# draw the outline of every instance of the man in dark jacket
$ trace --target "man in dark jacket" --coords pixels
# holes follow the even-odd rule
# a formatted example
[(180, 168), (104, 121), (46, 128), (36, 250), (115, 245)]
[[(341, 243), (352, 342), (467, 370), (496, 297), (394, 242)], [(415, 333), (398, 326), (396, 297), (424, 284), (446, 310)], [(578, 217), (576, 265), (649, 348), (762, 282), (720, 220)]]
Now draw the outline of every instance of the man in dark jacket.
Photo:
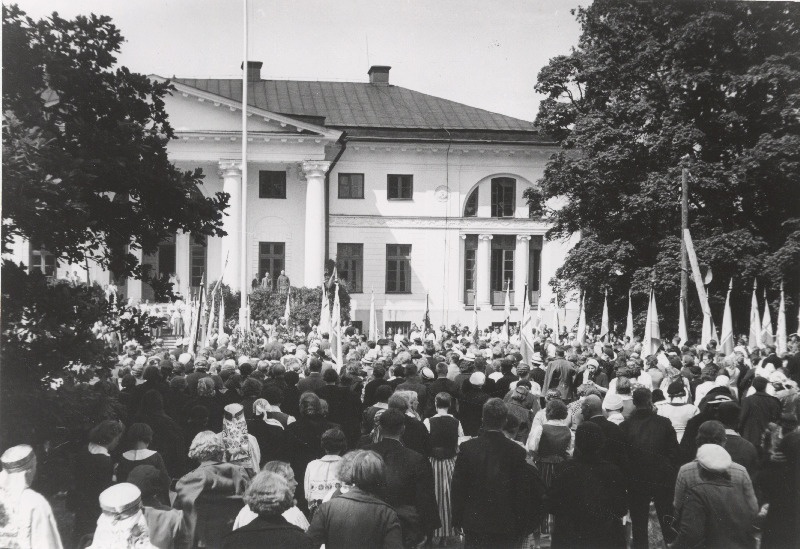
[[(455, 382), (447, 377), (447, 365), (443, 362), (439, 362), (435, 368), (436, 378), (428, 387), (428, 398), (425, 407), (425, 416), (430, 417), (436, 412), (435, 405), (435, 396), (441, 392), (447, 392), (450, 396), (455, 406), (459, 394), (458, 387)], [(458, 412), (454, 408), (451, 413)]]
[[(428, 394), (428, 390), (419, 375), (417, 365), (410, 363), (404, 366), (405, 377), (403, 382), (396, 386), (396, 390), (402, 390), (413, 391), (417, 393), (420, 408), (427, 402)], [(420, 409), (420, 412), (424, 411)]]
[(657, 513), (666, 542), (672, 542), (671, 529), (665, 526), (664, 517), (672, 514), (673, 491), (679, 463), (679, 447), (675, 431), (669, 419), (657, 415), (653, 407), (651, 390), (644, 388), (637, 388), (633, 393), (633, 403), (635, 408), (630, 417), (621, 423), (620, 427), (629, 445), (629, 505), (632, 522), (633, 544), (634, 549), (648, 548), (648, 534), (647, 530), (650, 502), (654, 501)]
[(385, 378), (386, 370), (383, 364), (376, 364), (373, 370), (373, 379), (367, 382), (364, 389), (364, 399), (363, 403), (366, 408), (371, 407), (377, 402), (376, 393), (378, 387), (382, 385), (390, 385), (388, 381), (383, 378)]
[(531, 503), (526, 496), (524, 473), (526, 452), (522, 447), (507, 438), (502, 431), (508, 408), (502, 400), (493, 397), (483, 405), (483, 422), (481, 435), (462, 444), (454, 467), (451, 494), (453, 526), (465, 530), (465, 549), (489, 547), (507, 548), (517, 546), (525, 532), (526, 517), (532, 512)]
[(364, 449), (376, 451), (383, 458), (386, 468), (386, 479), (385, 500), (396, 509), (401, 521), (404, 540), (417, 543), (422, 540), (422, 535), (430, 535), (440, 524), (437, 503), (435, 498), (433, 470), (429, 461), (420, 454), (404, 446), (401, 440), (405, 427), (405, 415), (398, 410), (388, 409), (378, 417), (381, 439), (378, 443), (367, 445)]
[(775, 422), (780, 418), (781, 410), (781, 405), (778, 399), (766, 393), (767, 379), (759, 376), (754, 379), (752, 385), (756, 392), (742, 400), (742, 408), (739, 423), (739, 431), (743, 437), (750, 442), (758, 449), (761, 445), (761, 439), (764, 431), (770, 422)]
[(415, 451), (426, 457), (430, 456), (430, 447), (429, 432), (423, 423), (415, 417), (409, 415), (409, 404), (405, 397), (401, 395), (393, 394), (388, 401), (388, 408), (399, 411), (404, 416), (405, 428), (400, 440), (406, 447)]
[(473, 372), (467, 380), (463, 382), (462, 391), (458, 399), (459, 409), (459, 416), (465, 435), (470, 436), (476, 436), (481, 425), (482, 412), (484, 404), (491, 398), (483, 391), (483, 387), (486, 381), (486, 376), (481, 372)]
[(726, 450), (731, 456), (733, 462), (741, 465), (746, 468), (752, 479), (756, 475), (758, 464), (758, 453), (754, 445), (743, 438), (736, 430), (740, 413), (740, 407), (734, 402), (722, 403), (718, 408), (718, 419), (725, 427), (726, 440), (724, 446)]
[(356, 445), (360, 434), (361, 408), (361, 402), (359, 396), (350, 391), (348, 387), (338, 385), (340, 378), (335, 369), (329, 369), (322, 375), (326, 385), (316, 391), (316, 394), (327, 402), (329, 407), (328, 420), (340, 425), (347, 438), (348, 446), (352, 448)]
[(309, 375), (298, 382), (297, 385), (298, 390), (301, 395), (306, 392), (314, 392), (326, 385), (321, 376), (322, 363), (320, 359), (316, 357), (313, 357), (309, 359), (308, 365)]
[(622, 471), (628, 471), (628, 465), (629, 463), (627, 453), (628, 447), (623, 432), (620, 427), (607, 419), (603, 413), (601, 399), (595, 395), (587, 395), (581, 404), (581, 411), (584, 421), (590, 422), (596, 424), (603, 432), (605, 443), (601, 451), (601, 454), (604, 460), (614, 464)]

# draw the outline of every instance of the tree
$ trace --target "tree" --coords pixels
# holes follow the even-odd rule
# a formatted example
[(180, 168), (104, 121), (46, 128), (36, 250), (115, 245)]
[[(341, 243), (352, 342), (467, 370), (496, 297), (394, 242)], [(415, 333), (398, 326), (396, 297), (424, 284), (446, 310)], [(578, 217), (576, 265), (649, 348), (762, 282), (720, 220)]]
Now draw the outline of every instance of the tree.
[[(307, 332), (310, 327), (319, 323), (321, 311), (322, 286), (313, 288), (297, 287), (291, 287), (290, 310), (290, 323), (295, 326), (299, 326)], [(286, 296), (258, 288), (250, 294), (251, 319), (256, 320), (264, 320), (271, 322), (284, 316), (286, 301)], [(340, 306), (342, 321), (347, 322), (350, 318), (350, 296), (345, 287), (340, 284), (339, 289)], [(334, 297), (331, 292), (329, 299), (331, 311)]]
[[(733, 314), (735, 330), (746, 331), (753, 278), (768, 290), (768, 304), (776, 315), (781, 278), (785, 281), (788, 310), (795, 308), (800, 287), (800, 147), (800, 43), (800, 6), (791, 3), (687, 2), (630, 2), (599, 0), (575, 12), (583, 30), (578, 45), (569, 55), (556, 56), (539, 73), (536, 90), (547, 96), (540, 106), (537, 123), (559, 141), (562, 150), (551, 157), (541, 181), (541, 196), (527, 195), (532, 205), (540, 207), (548, 200), (560, 196), (563, 207), (545, 212), (554, 223), (548, 237), (559, 238), (580, 231), (581, 238), (556, 274), (566, 288), (587, 290), (587, 314), (599, 318), (604, 289), (608, 289), (612, 317), (624, 319), (629, 287), (633, 291), (635, 308), (642, 318), (653, 279), (666, 334), (676, 331), (680, 272), (680, 184), (682, 167), (690, 169), (690, 224), (701, 267), (711, 267), (715, 276), (709, 288), (712, 312), (720, 325), (728, 282), (734, 278)], [(689, 312), (693, 327), (699, 331), (701, 315), (695, 292), (690, 287)], [(791, 329), (798, 315), (788, 314)]]
[(81, 264), (87, 259), (97, 261), (118, 276), (150, 277), (130, 251), (141, 248), (146, 254), (155, 252), (159, 243), (179, 230), (190, 231), (198, 243), (208, 236), (222, 236), (222, 211), (227, 207), (228, 195), (222, 192), (206, 198), (199, 188), (204, 177), (200, 169), (181, 172), (167, 158), (166, 143), (175, 136), (164, 109), (164, 97), (173, 89), (169, 84), (155, 82), (124, 67), (113, 68), (123, 37), (108, 17), (92, 15), (65, 21), (55, 13), (49, 18), (34, 22), (15, 5), (3, 6), (3, 252), (15, 236), (21, 236), (46, 248), (60, 260)]

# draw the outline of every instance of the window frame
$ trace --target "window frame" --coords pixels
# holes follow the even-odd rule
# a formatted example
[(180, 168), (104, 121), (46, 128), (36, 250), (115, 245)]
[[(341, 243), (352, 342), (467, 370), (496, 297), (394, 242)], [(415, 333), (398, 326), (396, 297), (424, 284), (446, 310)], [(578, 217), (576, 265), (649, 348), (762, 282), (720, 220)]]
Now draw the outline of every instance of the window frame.
[[(414, 185), (413, 178), (413, 174), (387, 174), (387, 200), (396, 201), (413, 200), (413, 191)], [(397, 192), (398, 196), (392, 196), (392, 191), (393, 185), (398, 185)], [(408, 185), (408, 196), (404, 196), (404, 189), (406, 182)]]
[[(287, 176), (285, 170), (259, 170), (259, 199), (286, 199), (287, 187)], [(276, 193), (278, 194), (282, 194), (282, 196), (267, 196), (266, 190), (268, 190), (271, 183), (275, 183), (265, 180), (268, 174), (274, 175), (278, 174), (282, 174), (282, 193)]]
[[(517, 183), (516, 179), (508, 177), (497, 177), (490, 180), (490, 202), (491, 208), (490, 212), (492, 218), (507, 218), (515, 216), (516, 204), (516, 197)], [(511, 185), (511, 199), (509, 205), (506, 200), (506, 191), (503, 191), (503, 201), (500, 202), (498, 196), (499, 190), (507, 185)], [(500, 211), (502, 204), (502, 211)]]
[[(464, 206), (463, 217), (478, 217), (479, 201), (479, 192), (480, 186), (477, 186), (466, 198)], [(470, 203), (474, 202), (474, 204)]]
[[(411, 260), (412, 244), (386, 244), (386, 266), (385, 293), (390, 294), (411, 294)], [(403, 289), (398, 289), (402, 282)], [(394, 268), (390, 267), (392, 262), (394, 262)], [(398, 268), (402, 265), (406, 267), (403, 269)], [(390, 289), (390, 281), (392, 284), (392, 289)], [(407, 253), (403, 252), (407, 247)], [(402, 279), (399, 277), (402, 271)]]
[[(363, 293), (364, 246), (363, 243), (337, 243), (337, 252), (336, 259), (337, 271), (340, 277), (346, 280), (349, 293)], [(359, 254), (352, 254), (342, 253), (342, 250), (348, 250), (344, 247), (352, 247), (351, 250), (359, 250)], [(344, 261), (356, 262), (352, 269), (349, 265), (343, 264)], [(342, 273), (347, 273), (347, 276), (342, 277)], [(355, 277), (349, 275), (354, 271)]]
[[(286, 270), (286, 242), (268, 241), (259, 241), (258, 267), (259, 279), (263, 278), (265, 270), (262, 262), (268, 262), (271, 268), (270, 273), (273, 286), (276, 290), (276, 282), (281, 270)], [(274, 245), (282, 245), (282, 253), (270, 252), (263, 251), (266, 246), (273, 246), (272, 250), (274, 250)], [(274, 263), (277, 259), (281, 260), (282, 266), (276, 269)]]
[[(347, 172), (347, 173), (338, 173), (338, 199), (348, 200), (351, 199), (364, 199), (364, 186), (365, 180), (364, 173), (355, 173)], [(353, 196), (353, 180), (351, 179), (355, 176), (360, 177), (360, 196)], [(342, 192), (343, 188), (342, 186), (344, 177), (347, 181), (348, 196), (344, 196)]]

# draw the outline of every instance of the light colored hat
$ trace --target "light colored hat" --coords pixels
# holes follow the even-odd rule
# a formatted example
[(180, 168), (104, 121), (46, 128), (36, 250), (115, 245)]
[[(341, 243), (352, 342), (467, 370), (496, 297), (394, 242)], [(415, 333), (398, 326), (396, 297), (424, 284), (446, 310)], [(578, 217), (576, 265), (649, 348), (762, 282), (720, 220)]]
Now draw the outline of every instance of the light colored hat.
[(534, 396), (538, 397), (541, 396), (541, 387), (538, 382), (531, 381), (531, 386), (530, 393)]
[(191, 360), (192, 359), (192, 355), (188, 353), (183, 353), (178, 357), (178, 362), (183, 365), (184, 365), (188, 364)]
[(730, 455), (722, 446), (715, 444), (703, 444), (697, 451), (696, 458), (700, 466), (709, 471), (716, 472), (727, 472), (732, 463), (732, 459)]
[(121, 361), (123, 362), (121, 362), (124, 367), (130, 367), (134, 364), (134, 360), (130, 357), (126, 357), (126, 358)]
[(133, 484), (125, 482), (113, 485), (102, 492), (99, 496), (99, 503), (101, 508), (104, 513), (118, 516), (123, 515), (131, 515), (140, 509), (141, 505), (141, 491)]
[(730, 381), (729, 377), (725, 375), (720, 375), (716, 377), (715, 382), (715, 386), (720, 387), (727, 387)]
[(226, 359), (223, 364), (222, 369), (225, 370), (235, 370), (236, 368), (236, 363), (237, 362), (232, 359)]
[(434, 373), (429, 367), (425, 367), (424, 369), (423, 367), (421, 374), (422, 378), (427, 379), (432, 379), (436, 378)]
[(470, 375), (469, 382), (472, 386), (481, 387), (485, 384), (486, 376), (481, 372), (475, 372)]
[(135, 361), (135, 365), (139, 366), (143, 366), (147, 362), (147, 358), (143, 355), (140, 355), (136, 357)]
[(586, 365), (587, 367), (590, 366), (599, 367), (599, 362), (596, 360), (592, 358), (590, 358), (586, 361)]
[(240, 356), (237, 362), (239, 366), (240, 366), (246, 363), (250, 364), (250, 358), (247, 356)]
[(35, 454), (31, 446), (27, 445), (19, 445), (10, 448), (4, 452), (0, 458), (0, 462), (4, 471), (8, 473), (13, 473), (25, 471), (33, 467), (35, 460)]
[(621, 396), (617, 394), (611, 394), (607, 395), (603, 403), (603, 407), (608, 410), (614, 411), (622, 409), (623, 405), (623, 400)]
[(534, 365), (539, 365), (543, 364), (543, 360), (540, 352), (534, 352), (532, 356), (531, 361)]

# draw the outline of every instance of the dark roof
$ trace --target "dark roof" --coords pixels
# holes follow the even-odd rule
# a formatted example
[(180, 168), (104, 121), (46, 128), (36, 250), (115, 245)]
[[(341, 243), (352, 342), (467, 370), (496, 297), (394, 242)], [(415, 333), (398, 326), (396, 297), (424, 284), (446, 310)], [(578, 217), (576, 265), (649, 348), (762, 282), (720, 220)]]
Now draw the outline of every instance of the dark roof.
[[(412, 135), (424, 131), (438, 130), (437, 135), (443, 129), (459, 131), (465, 140), (472, 138), (480, 140), (495, 137), (505, 141), (553, 143), (548, 136), (540, 135), (536, 126), (531, 122), (476, 108), (393, 85), (350, 82), (275, 80), (263, 80), (249, 84), (248, 92), (248, 105), (276, 113), (311, 120), (324, 118), (324, 125), (366, 137), (381, 129), (379, 133), (388, 138), (399, 133)], [(241, 79), (206, 79), (172, 78), (172, 81), (236, 101), (241, 101)], [(472, 136), (473, 132), (480, 132), (480, 136)]]

